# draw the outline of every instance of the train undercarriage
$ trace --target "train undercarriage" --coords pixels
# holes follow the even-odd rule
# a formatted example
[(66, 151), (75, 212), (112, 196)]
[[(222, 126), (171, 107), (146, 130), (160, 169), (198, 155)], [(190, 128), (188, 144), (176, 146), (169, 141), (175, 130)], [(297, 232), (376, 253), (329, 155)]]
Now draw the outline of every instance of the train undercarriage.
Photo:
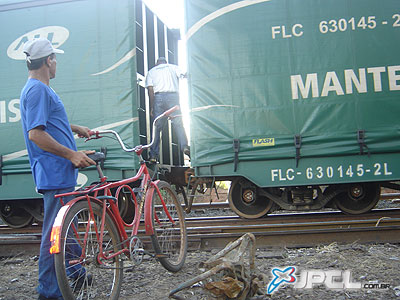
[[(379, 201), (382, 187), (400, 190), (400, 185), (392, 182), (368, 182), (328, 185), (320, 185), (260, 188), (244, 177), (225, 178), (203, 177), (195, 177), (191, 169), (184, 167), (159, 169), (161, 178), (168, 181), (175, 186), (177, 193), (182, 195), (183, 203), (188, 214), (191, 210), (193, 202), (211, 202), (209, 190), (216, 189), (216, 181), (230, 181), (228, 196), (229, 206), (239, 217), (250, 219), (261, 218), (277, 210), (303, 211), (319, 210), (325, 207), (337, 209), (347, 214), (363, 214), (374, 208)], [(43, 199), (26, 200), (0, 201), (0, 217), (6, 225), (15, 228), (22, 228), (35, 222), (39, 223), (43, 221)], [(123, 219), (128, 223), (134, 218), (129, 194), (121, 191), (118, 196), (118, 205)]]
[(244, 218), (259, 218), (269, 213), (279, 209), (297, 211), (301, 211), (318, 210), (327, 207), (338, 209), (347, 214), (360, 214), (368, 212), (375, 207), (380, 198), (381, 191), (381, 187), (386, 187), (399, 190), (400, 185), (392, 183), (386, 183), (368, 182), (318, 186), (285, 187), (277, 188), (260, 188), (244, 178), (239, 178), (232, 181), (229, 193), (229, 203), (231, 208), (235, 213)]

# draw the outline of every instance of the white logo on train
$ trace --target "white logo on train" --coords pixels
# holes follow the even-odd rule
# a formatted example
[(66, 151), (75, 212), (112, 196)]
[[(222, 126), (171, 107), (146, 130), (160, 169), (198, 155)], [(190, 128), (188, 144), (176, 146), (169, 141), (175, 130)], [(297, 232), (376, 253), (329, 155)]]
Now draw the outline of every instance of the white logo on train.
[(7, 54), (11, 59), (20, 60), (25, 60), (26, 56), (23, 52), (23, 47), (26, 42), (35, 38), (46, 38), (52, 42), (54, 48), (58, 48), (65, 43), (69, 36), (69, 30), (64, 27), (58, 26), (48, 26), (46, 27), (42, 27), (29, 32), (24, 34), (11, 43), (7, 50)]
[[(26, 42), (35, 38), (39, 38), (43, 37), (46, 38), (52, 42), (54, 48), (58, 48), (65, 43), (69, 36), (69, 30), (64, 27), (58, 26), (48, 26), (36, 29), (22, 35), (12, 42), (9, 46), (7, 50), (7, 54), (11, 59), (18, 60), (25, 60), (26, 56), (23, 52), (23, 47)], [(0, 124), (10, 122), (17, 122), (20, 120), (19, 99), (14, 99), (10, 100), (6, 100), (0, 101)]]

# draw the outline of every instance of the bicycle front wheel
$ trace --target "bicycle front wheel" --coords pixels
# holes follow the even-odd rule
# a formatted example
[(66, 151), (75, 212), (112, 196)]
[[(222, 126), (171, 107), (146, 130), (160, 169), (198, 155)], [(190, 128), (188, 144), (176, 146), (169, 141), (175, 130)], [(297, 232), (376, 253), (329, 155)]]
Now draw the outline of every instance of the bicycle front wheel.
[(180, 270), (184, 264), (187, 252), (187, 236), (184, 213), (175, 193), (167, 182), (161, 181), (157, 185), (160, 192), (160, 196), (155, 188), (152, 200), (153, 209), (152, 210), (153, 214), (152, 218), (153, 222), (154, 233), (151, 237), (152, 244), (157, 257), (161, 264), (168, 270), (172, 272), (176, 272)]
[[(100, 257), (100, 250), (99, 241), (102, 236), (103, 254), (110, 255), (116, 252), (120, 249), (120, 240), (117, 228), (110, 216), (106, 213), (104, 221), (102, 218), (102, 206), (92, 201), (91, 204), (93, 214), (91, 214), (87, 201), (79, 201), (71, 207), (66, 216), (61, 228), (60, 245), (60, 253), (55, 254), (55, 266), (58, 283), (63, 296), (64, 300), (85, 299), (108, 299), (117, 300), (119, 295), (122, 282), (123, 270), (122, 271), (123, 263), (119, 255), (111, 259), (105, 259)], [(101, 231), (102, 225), (104, 225), (104, 230), (101, 236)]]

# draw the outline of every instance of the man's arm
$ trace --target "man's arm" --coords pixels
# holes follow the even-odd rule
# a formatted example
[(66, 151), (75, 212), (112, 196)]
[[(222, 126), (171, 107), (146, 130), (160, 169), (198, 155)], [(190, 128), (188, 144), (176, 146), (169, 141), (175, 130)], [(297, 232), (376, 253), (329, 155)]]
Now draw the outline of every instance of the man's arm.
[(149, 100), (150, 110), (150, 115), (153, 116), (154, 100), (155, 97), (154, 90), (153, 86), (149, 86), (147, 87), (148, 91)]
[(88, 152), (80, 151), (75, 151), (64, 146), (59, 143), (51, 136), (41, 127), (37, 127), (29, 131), (29, 140), (33, 141), (37, 146), (43, 150), (70, 160), (74, 165), (75, 167), (82, 168), (90, 166), (96, 163), (85, 154), (93, 153), (93, 151), (86, 151)]

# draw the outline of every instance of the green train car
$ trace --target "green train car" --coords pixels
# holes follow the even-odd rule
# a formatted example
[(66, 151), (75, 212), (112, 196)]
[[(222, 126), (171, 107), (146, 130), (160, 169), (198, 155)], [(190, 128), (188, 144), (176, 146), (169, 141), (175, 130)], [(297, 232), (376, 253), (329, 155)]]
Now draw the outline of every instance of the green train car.
[(192, 164), (197, 178), (232, 179), (229, 195), (230, 206), (238, 215), (248, 218), (258, 218), (277, 208), (304, 211), (333, 205), (346, 213), (357, 214), (367, 212), (375, 206), (380, 197), (381, 186), (399, 189), (397, 182), (400, 178), (400, 30), (400, 8), (398, 0), (377, 1), (373, 0), (255, 0), (249, 1), (213, 0), (185, 0), (191, 123), (191, 142)]
[[(28, 76), (23, 46), (26, 41), (38, 37), (46, 37), (53, 43), (54, 47), (63, 49), (66, 53), (57, 56), (58, 66), (57, 77), (51, 81), (51, 86), (60, 96), (64, 103), (71, 123), (88, 126), (93, 129), (112, 129), (118, 131), (126, 143), (132, 147), (139, 144), (146, 144), (150, 139), (150, 124), (149, 105), (144, 86), (144, 77), (159, 56), (167, 57), (170, 63), (177, 63), (177, 46), (180, 31), (168, 29), (163, 23), (142, 1), (120, 0), (116, 1), (102, 0), (80, 0), (16, 1), (6, 0), (0, 2), (0, 28), (7, 29), (0, 32), (0, 154), (0, 216), (6, 224), (15, 227), (20, 227), (30, 224), (34, 217), (40, 221), (42, 217), (41, 195), (36, 193), (31, 173), (20, 121), (19, 96)], [(108, 152), (104, 167), (106, 176), (111, 180), (118, 180), (132, 175), (139, 166), (137, 156), (123, 152), (115, 141), (104, 139), (98, 140), (85, 144), (82, 139), (77, 139), (78, 148), (99, 150), (103, 148)], [(163, 133), (161, 162), (166, 165), (183, 165), (183, 155), (176, 151), (177, 145), (168, 128)], [(78, 184), (83, 185), (97, 180), (97, 170), (91, 168), (79, 171)], [(127, 204), (121, 203), (121, 210), (127, 210)]]
[[(379, 199), (381, 187), (399, 189), (400, 122), (397, 117), (400, 106), (400, 59), (397, 54), (400, 44), (400, 11), (396, 0), (375, 1), (371, 0), (249, 0), (239, 1), (217, 0), (185, 0), (190, 115), (191, 125), (191, 168), (182, 167), (183, 159), (170, 127), (163, 134), (161, 161), (165, 178), (183, 192), (186, 203), (192, 202), (197, 190), (204, 191), (203, 186), (211, 187), (218, 180), (232, 181), (229, 193), (230, 206), (239, 215), (246, 218), (258, 218), (278, 209), (305, 211), (331, 206), (351, 214), (365, 213), (374, 207)], [(159, 56), (167, 56), (172, 63), (177, 63), (177, 32), (169, 29), (139, 0), (64, 0), (30, 1), (5, 0), (0, 2), (0, 26), (9, 30), (1, 32), (0, 71), (0, 216), (9, 226), (22, 227), (41, 217), (41, 200), (34, 188), (20, 126), (19, 93), (28, 76), (21, 49), (26, 41), (35, 37), (46, 37), (66, 52), (58, 57), (57, 78), (52, 81), (52, 86), (62, 98), (71, 122), (93, 128), (117, 130), (129, 145), (143, 144), (150, 140), (150, 118), (143, 78)], [(138, 166), (136, 158), (122, 152), (114, 141), (102, 139), (87, 144), (77, 139), (79, 149), (106, 149), (105, 173), (113, 181), (133, 175)], [(96, 181), (96, 170), (80, 170), (78, 181), (80, 185)], [(129, 203), (122, 196), (120, 208), (129, 215)], [(191, 196), (186, 197), (183, 188), (186, 184), (191, 189)]]

